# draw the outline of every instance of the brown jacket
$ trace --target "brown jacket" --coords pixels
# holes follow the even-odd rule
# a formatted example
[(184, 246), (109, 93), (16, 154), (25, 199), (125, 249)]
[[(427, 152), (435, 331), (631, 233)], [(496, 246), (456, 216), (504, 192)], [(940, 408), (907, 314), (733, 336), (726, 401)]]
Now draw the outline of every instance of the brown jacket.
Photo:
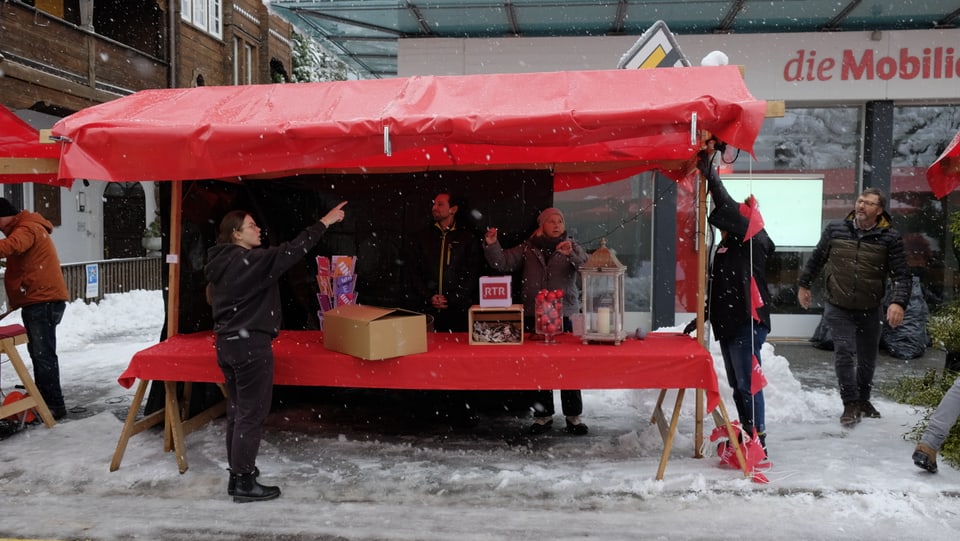
[(10, 310), (43, 302), (68, 300), (68, 291), (64, 280), (55, 246), (50, 236), (54, 226), (39, 214), (21, 210), (3, 230), (6, 238), (0, 240), (0, 258), (6, 258), (6, 269), (4, 280)]

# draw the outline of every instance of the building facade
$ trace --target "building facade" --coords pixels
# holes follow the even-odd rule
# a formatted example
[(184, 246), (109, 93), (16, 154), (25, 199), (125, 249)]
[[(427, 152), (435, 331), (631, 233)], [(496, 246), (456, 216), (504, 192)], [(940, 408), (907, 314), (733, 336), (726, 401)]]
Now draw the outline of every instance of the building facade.
[[(9, 0), (0, 7), (0, 105), (12, 110), (37, 129), (50, 128), (58, 119), (80, 110), (145, 89), (288, 82), (291, 70), (292, 26), (272, 14), (260, 0)], [(92, 179), (78, 179), (70, 189), (31, 183), (2, 186), (3, 194), (24, 209), (43, 209), (57, 226), (53, 235), (64, 263), (146, 255), (141, 240), (148, 225), (155, 220), (157, 206), (154, 183), (105, 183)]]
[[(810, 337), (819, 320), (819, 310), (805, 311), (796, 304), (796, 280), (824, 225), (849, 213), (859, 192), (866, 187), (878, 187), (889, 196), (888, 208), (905, 239), (912, 269), (920, 278), (931, 310), (960, 288), (952, 239), (945, 229), (948, 214), (957, 208), (956, 196), (935, 200), (923, 174), (960, 129), (960, 30), (954, 29), (902, 31), (727, 35), (676, 35), (679, 48), (694, 66), (712, 51), (723, 51), (731, 64), (742, 65), (747, 86), (756, 98), (785, 102), (786, 115), (768, 119), (756, 143), (755, 158), (728, 148), (723, 173), (744, 194), (755, 193), (778, 250), (768, 278), (775, 296), (774, 337)], [(696, 226), (692, 190), (648, 174), (588, 190), (556, 193), (555, 203), (566, 211), (579, 241), (589, 243), (604, 236), (629, 268), (627, 308), (634, 323), (652, 327), (684, 323), (696, 309), (696, 268), (690, 256)], [(596, 37), (400, 39), (397, 70), (401, 76), (573, 70), (616, 69), (626, 52), (637, 42), (637, 36), (600, 36)]]

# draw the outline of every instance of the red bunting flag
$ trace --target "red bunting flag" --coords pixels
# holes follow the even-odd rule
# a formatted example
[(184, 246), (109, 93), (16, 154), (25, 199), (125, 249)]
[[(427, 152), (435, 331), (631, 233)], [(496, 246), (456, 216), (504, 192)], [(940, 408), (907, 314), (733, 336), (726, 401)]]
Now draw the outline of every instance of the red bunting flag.
[(767, 381), (763, 373), (762, 368), (755, 354), (752, 359), (751, 395), (759, 392), (767, 385)]
[(749, 221), (747, 231), (744, 238), (744, 242), (748, 241), (764, 227), (764, 222), (761, 214), (759, 210), (756, 198), (751, 194), (745, 203), (741, 203), (739, 209), (742, 216), (746, 217)]

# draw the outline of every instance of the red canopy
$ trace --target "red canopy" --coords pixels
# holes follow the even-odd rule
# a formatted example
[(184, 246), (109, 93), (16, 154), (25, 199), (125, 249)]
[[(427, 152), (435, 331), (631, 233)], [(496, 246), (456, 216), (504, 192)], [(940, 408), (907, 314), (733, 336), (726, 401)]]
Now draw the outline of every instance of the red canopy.
[(58, 180), (56, 172), (60, 149), (59, 145), (40, 143), (39, 132), (3, 106), (0, 106), (0, 183), (14, 183), (33, 182), (71, 186), (73, 179)]
[(960, 132), (958, 132), (946, 149), (934, 163), (928, 168), (926, 175), (928, 183), (934, 193), (935, 197), (940, 198), (944, 197), (960, 185)]
[(750, 151), (766, 113), (766, 104), (750, 95), (736, 66), (452, 76), (435, 76), (336, 82), (149, 90), (79, 111), (55, 124), (53, 133), (68, 138), (60, 158), (60, 178), (83, 178), (110, 181), (272, 178), (304, 173), (378, 173), (431, 170), (552, 169), (558, 191), (603, 183), (656, 167), (679, 179), (687, 162), (699, 149), (698, 130), (706, 130), (735, 147)]

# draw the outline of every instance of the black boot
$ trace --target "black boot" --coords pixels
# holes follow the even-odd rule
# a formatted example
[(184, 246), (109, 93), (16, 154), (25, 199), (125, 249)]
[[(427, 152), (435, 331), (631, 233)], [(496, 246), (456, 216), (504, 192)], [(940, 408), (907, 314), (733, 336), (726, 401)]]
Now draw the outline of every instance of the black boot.
[[(228, 467), (229, 474), (228, 489), (228, 495), (233, 496), (235, 495), (236, 487), (237, 475)], [(256, 466), (253, 474), (255, 478), (258, 478), (260, 473), (258, 468)]]
[(239, 503), (270, 500), (279, 497), (281, 493), (280, 488), (275, 486), (267, 486), (259, 484), (256, 479), (256, 472), (245, 474), (237, 474), (234, 496), (234, 501)]

